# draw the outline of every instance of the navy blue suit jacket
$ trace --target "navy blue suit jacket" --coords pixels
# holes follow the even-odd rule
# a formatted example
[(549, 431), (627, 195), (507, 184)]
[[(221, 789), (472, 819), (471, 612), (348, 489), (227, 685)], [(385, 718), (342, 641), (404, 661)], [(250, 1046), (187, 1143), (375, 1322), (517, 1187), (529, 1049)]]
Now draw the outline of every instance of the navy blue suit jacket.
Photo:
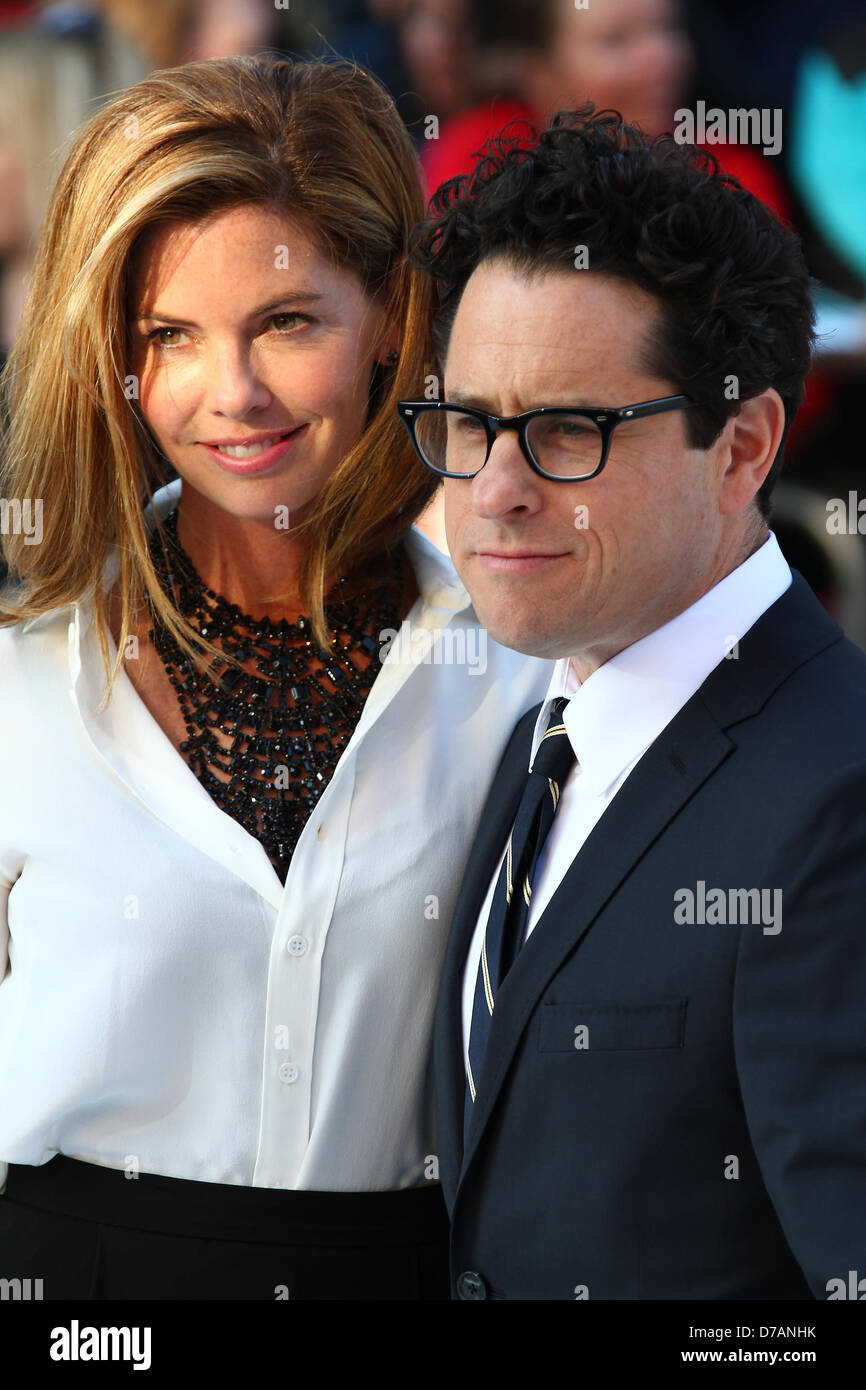
[[(437, 1007), (435, 1045), (439, 1171), (452, 1223), (452, 1294), (461, 1298), (557, 1299), (826, 1299), (830, 1280), (866, 1275), (866, 656), (842, 635), (797, 573), (792, 585), (740, 641), (738, 658), (723, 660), (642, 757), (580, 850), (499, 991), (465, 1151), (461, 991), (466, 950), (524, 785), (537, 707), (518, 723), (489, 794), (455, 913)], [(761, 911), (752, 889), (766, 890)], [(776, 925), (768, 905), (781, 902)]]

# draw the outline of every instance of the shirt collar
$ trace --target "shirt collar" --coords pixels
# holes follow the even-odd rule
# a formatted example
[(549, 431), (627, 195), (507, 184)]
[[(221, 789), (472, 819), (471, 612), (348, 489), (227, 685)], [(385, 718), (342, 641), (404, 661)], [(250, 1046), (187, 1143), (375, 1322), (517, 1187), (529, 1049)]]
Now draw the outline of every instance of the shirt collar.
[(64, 607), (47, 611), (24, 621), (21, 625), (21, 632), (28, 632), (36, 628), (41, 628), (49, 624), (58, 620), (60, 616), (70, 613), (74, 605), (69, 604)]
[(471, 607), (471, 598), (459, 578), (450, 557), (438, 549), (434, 543), (414, 524), (406, 534), (406, 548), (415, 573), (421, 595), (428, 606), (445, 609), (456, 613)]
[(551, 701), (559, 696), (569, 699), (561, 717), (590, 790), (602, 795), (659, 735), (722, 660), (736, 658), (736, 644), (791, 583), (791, 571), (772, 532), (762, 546), (697, 601), (661, 627), (624, 649), (580, 683), (568, 658), (557, 660), (535, 729), (530, 767), (549, 719)]
[(143, 519), (149, 532), (153, 531), (157, 519), (161, 522), (179, 503), (182, 490), (182, 480), (178, 477), (157, 490), (150, 501), (144, 506)]

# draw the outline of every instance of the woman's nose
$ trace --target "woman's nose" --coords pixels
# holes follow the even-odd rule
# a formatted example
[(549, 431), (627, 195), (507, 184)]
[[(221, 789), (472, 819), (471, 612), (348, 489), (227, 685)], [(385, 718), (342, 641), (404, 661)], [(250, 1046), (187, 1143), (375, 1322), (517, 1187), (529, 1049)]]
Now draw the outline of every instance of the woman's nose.
[(214, 413), (239, 418), (252, 410), (268, 404), (271, 398), (270, 390), (257, 371), (253, 357), (247, 345), (234, 344), (230, 346), (222, 345), (206, 357), (204, 364), (206, 379), (205, 385), (209, 407)]

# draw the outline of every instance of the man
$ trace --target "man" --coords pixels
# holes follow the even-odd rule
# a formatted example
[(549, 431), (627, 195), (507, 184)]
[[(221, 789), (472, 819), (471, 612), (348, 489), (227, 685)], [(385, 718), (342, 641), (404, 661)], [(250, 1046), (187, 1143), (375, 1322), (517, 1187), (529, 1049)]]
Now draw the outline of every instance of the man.
[(470, 184), (443, 194), (418, 234), (416, 258), (443, 286), (439, 346), (445, 368), (442, 401), (401, 403), (401, 413), (426, 464), (444, 474), (448, 545), (480, 619), (498, 642), (557, 661), (547, 699), (516, 726), (488, 798), (456, 911), (439, 998), (435, 1051), (440, 1175), (452, 1220), (452, 1292), (460, 1299), (825, 1299), (866, 1271), (866, 661), (789, 569), (767, 524), (771, 490), (808, 366), (813, 328), (807, 277), (796, 240), (754, 197), (720, 178), (708, 160), (670, 140), (648, 146), (635, 130), (587, 108), (560, 119), (533, 151), (505, 148), (479, 164)]

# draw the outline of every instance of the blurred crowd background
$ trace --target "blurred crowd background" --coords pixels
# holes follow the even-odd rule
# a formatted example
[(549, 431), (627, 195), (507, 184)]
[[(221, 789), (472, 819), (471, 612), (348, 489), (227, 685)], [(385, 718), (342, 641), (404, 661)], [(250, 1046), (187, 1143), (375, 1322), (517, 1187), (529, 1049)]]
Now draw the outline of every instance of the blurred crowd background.
[[(556, 111), (588, 101), (616, 109), (651, 133), (673, 130), (677, 110), (751, 108), (780, 113), (781, 143), (773, 155), (754, 144), (709, 145), (725, 168), (799, 231), (815, 281), (820, 335), (816, 363), (790, 444), (772, 522), (784, 550), (852, 638), (866, 648), (866, 476), (862, 440), (866, 385), (866, 8), (861, 0), (828, 0), (822, 5), (793, 0), (376, 0), (66, 0), (53, 4), (0, 0), (0, 363), (14, 340), (31, 260), (52, 181), (75, 130), (101, 103), (151, 70), (205, 57), (261, 52), (353, 58), (375, 72), (391, 92), (416, 144), (429, 194), (444, 179), (466, 171), (486, 138), (508, 122), (518, 134), (536, 129)], [(830, 499), (843, 499), (851, 522), (846, 530), (827, 526)], [(445, 544), (436, 507), (422, 523), (438, 544)]]

